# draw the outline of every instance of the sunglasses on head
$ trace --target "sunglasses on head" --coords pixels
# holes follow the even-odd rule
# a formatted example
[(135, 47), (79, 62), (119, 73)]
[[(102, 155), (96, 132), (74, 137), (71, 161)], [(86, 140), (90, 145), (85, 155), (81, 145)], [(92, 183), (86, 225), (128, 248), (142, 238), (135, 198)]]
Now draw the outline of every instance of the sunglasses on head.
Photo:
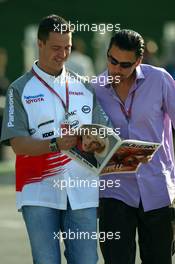
[(120, 67), (125, 68), (129, 68), (133, 66), (136, 62), (137, 61), (133, 62), (120, 62), (116, 59), (112, 57), (112, 56), (107, 53), (108, 61), (113, 65), (118, 65), (119, 63)]

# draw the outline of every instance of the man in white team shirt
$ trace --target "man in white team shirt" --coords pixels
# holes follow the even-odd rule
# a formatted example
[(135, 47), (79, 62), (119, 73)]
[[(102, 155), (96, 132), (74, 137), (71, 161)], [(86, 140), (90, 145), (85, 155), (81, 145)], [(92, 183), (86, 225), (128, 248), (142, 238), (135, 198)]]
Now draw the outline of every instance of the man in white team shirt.
[[(78, 126), (82, 124), (99, 123), (107, 125), (108, 120), (97, 103), (93, 91), (88, 83), (78, 82), (71, 82), (68, 76), (78, 77), (64, 69), (64, 63), (70, 53), (72, 44), (71, 37), (71, 29), (68, 22), (56, 15), (50, 15), (42, 20), (39, 25), (38, 36), (39, 60), (33, 64), (32, 70), (16, 80), (9, 87), (4, 115), (1, 141), (11, 145), (17, 156), (16, 165), (16, 176), (17, 208), (22, 212), (29, 236), (34, 264), (61, 264), (59, 240), (61, 229), (65, 244), (65, 256), (68, 264), (97, 264), (96, 240), (92, 237), (96, 229), (96, 208), (98, 204), (98, 186), (90, 185), (97, 177), (80, 165), (63, 154), (60, 150), (66, 150), (76, 145), (77, 139), (76, 135), (60, 135), (66, 117), (71, 127)], [(81, 180), (86, 182), (85, 186), (80, 185)]]

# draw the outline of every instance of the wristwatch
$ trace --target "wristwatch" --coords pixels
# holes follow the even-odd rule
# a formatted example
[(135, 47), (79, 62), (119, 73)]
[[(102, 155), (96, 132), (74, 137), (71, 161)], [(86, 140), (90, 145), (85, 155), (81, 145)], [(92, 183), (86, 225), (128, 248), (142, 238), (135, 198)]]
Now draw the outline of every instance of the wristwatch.
[(58, 144), (57, 143), (56, 138), (52, 138), (50, 141), (49, 146), (50, 151), (53, 152), (58, 152), (59, 150)]

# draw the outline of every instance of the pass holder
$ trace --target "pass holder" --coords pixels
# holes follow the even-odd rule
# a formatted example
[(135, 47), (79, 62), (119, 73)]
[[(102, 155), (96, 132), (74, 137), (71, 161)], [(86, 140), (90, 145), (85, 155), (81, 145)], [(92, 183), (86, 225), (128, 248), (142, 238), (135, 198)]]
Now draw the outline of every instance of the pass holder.
[(65, 119), (66, 120), (62, 121), (61, 126), (61, 134), (64, 135), (69, 134), (70, 128), (69, 120), (68, 119), (66, 113), (65, 115)]

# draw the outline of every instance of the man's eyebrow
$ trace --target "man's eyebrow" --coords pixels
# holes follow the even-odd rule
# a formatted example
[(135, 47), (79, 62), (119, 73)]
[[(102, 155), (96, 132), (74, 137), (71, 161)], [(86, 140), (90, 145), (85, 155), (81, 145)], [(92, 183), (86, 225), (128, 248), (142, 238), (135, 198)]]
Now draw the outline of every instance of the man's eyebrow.
[[(61, 48), (63, 46), (57, 45), (51, 45), (51, 47)], [(72, 45), (70, 44), (67, 45), (63, 47), (72, 47)]]
[(62, 46), (56, 45), (50, 45), (53, 47), (60, 47)]

